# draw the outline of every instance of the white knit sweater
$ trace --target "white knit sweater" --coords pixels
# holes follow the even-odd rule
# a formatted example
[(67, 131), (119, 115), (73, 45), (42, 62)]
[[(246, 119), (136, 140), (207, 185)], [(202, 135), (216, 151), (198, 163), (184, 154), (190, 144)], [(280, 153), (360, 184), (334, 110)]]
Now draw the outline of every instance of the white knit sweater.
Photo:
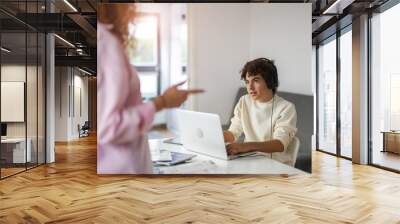
[[(250, 95), (244, 95), (239, 100), (234, 111), (234, 116), (231, 120), (231, 124), (229, 130), (235, 137), (236, 141), (243, 132), (245, 136), (245, 142), (259, 142), (271, 140), (271, 139), (280, 140), (284, 146), (284, 152), (280, 152), (272, 153), (271, 157), (274, 159), (287, 164), (291, 164), (292, 157), (291, 152), (286, 149), (297, 132), (296, 124), (297, 120), (297, 116), (294, 104), (276, 95), (269, 102), (261, 102), (253, 100)], [(271, 128), (271, 115), (272, 117), (272, 130)]]

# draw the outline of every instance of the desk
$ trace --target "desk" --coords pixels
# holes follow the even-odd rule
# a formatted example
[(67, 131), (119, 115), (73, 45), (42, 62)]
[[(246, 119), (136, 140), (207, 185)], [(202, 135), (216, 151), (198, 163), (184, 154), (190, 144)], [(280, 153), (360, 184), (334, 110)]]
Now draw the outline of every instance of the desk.
[(32, 142), (30, 138), (27, 138), (27, 149), (25, 154), (25, 138), (7, 138), (5, 139), (1, 139), (1, 153), (2, 159), (3, 159), (8, 163), (25, 163), (26, 158), (27, 158), (27, 162), (31, 162), (31, 148)]
[(168, 166), (155, 167), (155, 173), (166, 174), (258, 174), (277, 175), (286, 174), (288, 175), (307, 174), (300, 170), (264, 156), (246, 157), (238, 158), (228, 161), (210, 157), (186, 150), (185, 148), (179, 145), (163, 143), (162, 140), (156, 139), (158, 140), (149, 140), (149, 145), (152, 156), (156, 156), (159, 152), (160, 149), (198, 155), (193, 158), (191, 162), (168, 167)]
[(390, 152), (398, 154), (400, 154), (400, 132), (398, 131), (383, 131), (381, 132), (383, 135), (383, 151), (381, 152)]

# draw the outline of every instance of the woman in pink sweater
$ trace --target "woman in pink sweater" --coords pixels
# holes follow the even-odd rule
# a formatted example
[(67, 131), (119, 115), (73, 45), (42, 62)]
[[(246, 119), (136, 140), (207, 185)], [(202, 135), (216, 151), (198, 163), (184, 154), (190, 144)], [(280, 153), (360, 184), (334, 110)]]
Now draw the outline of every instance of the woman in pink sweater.
[(98, 117), (97, 174), (147, 174), (152, 173), (152, 165), (147, 136), (147, 132), (150, 129), (155, 113), (165, 108), (171, 108), (180, 106), (187, 98), (189, 94), (201, 92), (203, 90), (178, 90), (177, 88), (181, 83), (170, 87), (160, 96), (156, 97), (153, 101), (143, 103), (141, 99), (140, 84), (138, 76), (133, 66), (131, 66), (125, 53), (124, 46), (128, 30), (127, 25), (133, 18), (135, 12), (132, 4), (99, 4), (97, 31), (97, 64), (98, 70), (97, 79)]

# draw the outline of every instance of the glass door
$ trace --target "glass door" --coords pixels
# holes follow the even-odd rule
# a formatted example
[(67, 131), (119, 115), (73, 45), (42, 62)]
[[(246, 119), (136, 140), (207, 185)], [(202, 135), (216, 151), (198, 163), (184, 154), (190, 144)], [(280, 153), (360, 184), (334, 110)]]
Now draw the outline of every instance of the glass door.
[(370, 153), (370, 162), (374, 165), (393, 170), (400, 171), (400, 102), (399, 98), (400, 94), (400, 65), (399, 61), (400, 43), (400, 32), (398, 26), (400, 19), (400, 4), (398, 4), (381, 13), (374, 14), (371, 20), (371, 32), (372, 48), (371, 52), (372, 64), (371, 78), (370, 119), (371, 123), (370, 128), (370, 135), (372, 143)]
[(336, 97), (337, 93), (336, 88), (336, 36), (334, 35), (322, 44), (320, 44), (317, 50), (318, 58), (318, 107), (318, 150), (324, 151), (332, 154), (336, 154), (337, 143), (336, 140)]

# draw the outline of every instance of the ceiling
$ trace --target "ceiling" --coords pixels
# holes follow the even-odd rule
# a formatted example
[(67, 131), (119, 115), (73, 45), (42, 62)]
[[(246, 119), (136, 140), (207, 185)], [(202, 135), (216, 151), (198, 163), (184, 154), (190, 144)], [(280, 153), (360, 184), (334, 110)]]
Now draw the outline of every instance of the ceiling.
[[(96, 0), (47, 0), (47, 6), (46, 1), (6, 0), (0, 0), (0, 25), (2, 32), (2, 45), (11, 51), (2, 60), (12, 61), (16, 62), (24, 60), (25, 56), (29, 59), (36, 57), (36, 51), (40, 51), (44, 44), (39, 44), (39, 50), (36, 38), (37, 33), (49, 32), (53, 32), (59, 36), (55, 38), (55, 44), (56, 66), (61, 65), (78, 66), (92, 73), (96, 74), (96, 27), (97, 23), (96, 14)], [(25, 32), (29, 34), (25, 37)], [(6, 54), (2, 50), (2, 55)], [(66, 40), (69, 44), (62, 40)]]
[[(29, 34), (27, 39), (28, 47), (25, 51), (25, 31), (53, 32), (65, 40), (74, 45), (74, 47), (59, 38), (55, 38), (56, 65), (62, 65), (79, 66), (96, 73), (96, 27), (97, 23), (96, 8), (97, 2), (133, 2), (131, 1), (109, 0), (47, 0), (47, 7), (45, 0), (38, 1), (14, 0), (1, 0), (0, 5), (0, 24), (2, 32), (2, 46), (13, 49), (12, 53), (7, 56), (19, 57), (28, 53), (28, 59), (36, 50), (35, 41), (31, 40), (33, 36)], [(351, 23), (352, 17), (366, 11), (378, 7), (389, 0), (252, 0), (251, 2), (288, 3), (312, 3), (312, 35), (314, 44), (320, 41), (335, 32), (338, 27), (347, 25)], [(135, 2), (171, 2), (171, 0), (141, 1), (133, 1)], [(207, 2), (226, 2), (222, 0), (207, 0)], [(231, 0), (227, 2), (249, 2), (242, 0)], [(197, 0), (198, 3), (204, 0)]]

